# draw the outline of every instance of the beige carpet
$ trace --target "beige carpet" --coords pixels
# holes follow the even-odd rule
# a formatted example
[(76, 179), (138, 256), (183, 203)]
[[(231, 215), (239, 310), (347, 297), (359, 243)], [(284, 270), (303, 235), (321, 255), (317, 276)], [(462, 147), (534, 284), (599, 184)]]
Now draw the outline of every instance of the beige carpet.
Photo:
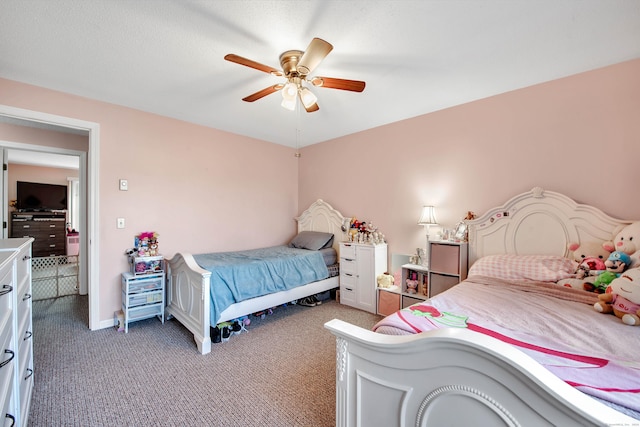
[(154, 318), (130, 324), (129, 334), (120, 333), (111, 328), (92, 332), (87, 329), (87, 297), (70, 296), (61, 298), (34, 302), (34, 348), (35, 382), (29, 426), (335, 426), (335, 339), (322, 325), (329, 320), (338, 318), (370, 329), (380, 317), (341, 305), (332, 300), (311, 308), (292, 305), (278, 308), (263, 320), (252, 316), (249, 332), (234, 336), (226, 343), (214, 344), (210, 355), (199, 355), (190, 333), (175, 320), (162, 323)]

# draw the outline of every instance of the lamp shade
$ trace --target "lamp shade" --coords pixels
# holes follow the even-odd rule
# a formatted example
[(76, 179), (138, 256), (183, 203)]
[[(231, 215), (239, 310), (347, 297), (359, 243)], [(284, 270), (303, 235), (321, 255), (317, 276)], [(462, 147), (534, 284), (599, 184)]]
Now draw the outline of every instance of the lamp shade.
[(434, 206), (423, 206), (422, 212), (419, 220), (418, 221), (418, 225), (437, 225), (437, 222), (435, 216), (435, 210)]
[(296, 107), (297, 98), (289, 99), (283, 98), (281, 105), (282, 107), (289, 110), (294, 111)]
[(298, 88), (296, 84), (292, 82), (289, 82), (283, 87), (282, 92), (282, 96), (284, 100), (295, 100), (298, 92)]
[(309, 108), (310, 107), (317, 102), (317, 98), (308, 88), (304, 87), (299, 91), (300, 98), (305, 108)]

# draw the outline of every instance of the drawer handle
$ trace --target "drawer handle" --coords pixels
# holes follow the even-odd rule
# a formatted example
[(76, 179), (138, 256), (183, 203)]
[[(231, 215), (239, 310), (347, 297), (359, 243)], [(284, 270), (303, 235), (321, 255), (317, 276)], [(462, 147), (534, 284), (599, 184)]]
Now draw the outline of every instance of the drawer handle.
[(7, 413), (5, 416), (7, 418), (11, 420), (11, 423), (9, 427), (14, 427), (15, 423), (15, 417), (12, 415)]
[(0, 362), (0, 368), (1, 368), (8, 364), (15, 357), (15, 353), (12, 350), (6, 349), (4, 351), (5, 354), (9, 354), (11, 355), (9, 359), (2, 361), (4, 362)]
[(356, 260), (349, 258), (348, 258), (344, 258), (345, 262), (346, 261), (352, 262)]
[(55, 248), (56, 245), (54, 244), (50, 244), (49, 247), (51, 248)]
[(353, 277), (353, 274), (348, 273), (344, 273), (345, 276), (348, 276)]
[(27, 371), (27, 375), (24, 378), (24, 380), (26, 380), (30, 378), (33, 374), (34, 373), (33, 369), (27, 368), (26, 371)]
[(2, 290), (0, 290), (0, 296), (10, 293), (13, 289), (14, 288), (10, 285), (3, 285), (2, 288)]
[(50, 234), (49, 236), (50, 238), (54, 238), (57, 236), (54, 234)]
[(22, 226), (24, 227), (22, 228), (30, 228), (30, 225), (26, 224)]
[(22, 299), (22, 301), (25, 301), (31, 298), (32, 296), (32, 295), (27, 293), (27, 295), (26, 293)]
[(25, 341), (31, 338), (33, 334), (31, 331), (26, 331), (25, 336), (23, 339), (23, 341)]
[(49, 226), (50, 228), (54, 228), (57, 226), (54, 224), (50, 224)]
[(350, 291), (354, 291), (352, 290), (354, 289), (345, 287), (346, 290), (352, 292)]

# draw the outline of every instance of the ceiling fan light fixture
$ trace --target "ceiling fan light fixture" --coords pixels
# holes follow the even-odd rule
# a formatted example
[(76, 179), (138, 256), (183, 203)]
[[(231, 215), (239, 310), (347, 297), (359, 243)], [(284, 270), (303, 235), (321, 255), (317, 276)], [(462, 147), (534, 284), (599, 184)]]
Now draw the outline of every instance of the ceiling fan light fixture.
[(292, 99), (287, 99), (283, 97), (283, 99), (281, 105), (284, 108), (293, 111), (295, 110), (297, 100), (295, 97)]
[(305, 107), (305, 108), (309, 108), (310, 107), (317, 102), (317, 98), (308, 88), (304, 87), (299, 91), (301, 101)]
[(295, 101), (296, 96), (298, 91), (298, 88), (296, 84), (292, 82), (290, 82), (286, 84), (282, 90), (282, 96), (284, 100), (291, 100)]

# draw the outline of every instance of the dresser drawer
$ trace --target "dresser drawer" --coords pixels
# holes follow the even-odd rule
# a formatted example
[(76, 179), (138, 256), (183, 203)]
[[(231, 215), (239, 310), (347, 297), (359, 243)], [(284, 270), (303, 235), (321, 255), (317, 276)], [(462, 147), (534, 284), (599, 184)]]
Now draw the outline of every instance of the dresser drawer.
[(342, 283), (341, 281), (340, 288), (340, 304), (353, 305), (356, 303), (356, 289), (354, 284)]
[[(163, 290), (163, 278), (157, 274), (151, 277), (139, 276), (135, 277), (128, 272), (121, 280), (122, 292), (131, 294), (159, 290)], [(128, 290), (127, 287), (127, 277), (128, 279)]]
[(11, 270), (5, 271), (0, 274), (0, 324), (6, 315), (10, 317), (12, 310), (12, 299), (14, 294), (17, 290), (15, 289), (12, 278), (13, 279)]
[(350, 259), (352, 260), (356, 258), (356, 246), (352, 244), (348, 243), (341, 243), (340, 246), (340, 258), (346, 259)]
[[(13, 337), (11, 327), (6, 331), (0, 331), (0, 364), (7, 363), (0, 367), (0, 406), (1, 404), (6, 412), (8, 402), (4, 402), (5, 396), (10, 398), (13, 385), (14, 370), (17, 363), (16, 357), (17, 353), (5, 353), (5, 350), (9, 350), (13, 351), (15, 350), (12, 346)], [(4, 421), (4, 416), (1, 420)]]
[(129, 308), (149, 304), (158, 303), (162, 302), (163, 296), (163, 292), (161, 289), (160, 291), (156, 291), (139, 293), (126, 295), (126, 294), (123, 290), (122, 294), (122, 298), (125, 304)]
[(340, 272), (341, 274), (356, 275), (357, 269), (357, 264), (355, 260), (351, 259), (346, 259), (344, 258), (340, 260)]

